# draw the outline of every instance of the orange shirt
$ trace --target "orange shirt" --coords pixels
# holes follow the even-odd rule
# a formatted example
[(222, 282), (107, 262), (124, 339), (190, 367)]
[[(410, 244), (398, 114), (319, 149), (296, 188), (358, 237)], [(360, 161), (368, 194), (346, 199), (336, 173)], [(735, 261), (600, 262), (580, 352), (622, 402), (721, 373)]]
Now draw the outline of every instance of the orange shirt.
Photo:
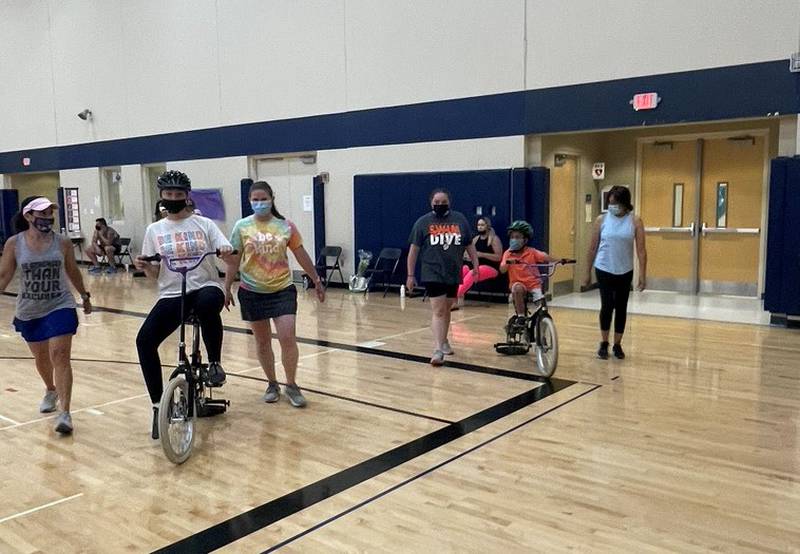
[(516, 264), (507, 265), (509, 278), (509, 288), (515, 283), (520, 283), (524, 285), (528, 291), (541, 288), (542, 284), (538, 268), (520, 264), (539, 264), (548, 263), (549, 258), (547, 254), (531, 247), (527, 246), (521, 250), (514, 252), (510, 250), (506, 250), (503, 255), (501, 261), (501, 265), (506, 264), (510, 259), (520, 263)]

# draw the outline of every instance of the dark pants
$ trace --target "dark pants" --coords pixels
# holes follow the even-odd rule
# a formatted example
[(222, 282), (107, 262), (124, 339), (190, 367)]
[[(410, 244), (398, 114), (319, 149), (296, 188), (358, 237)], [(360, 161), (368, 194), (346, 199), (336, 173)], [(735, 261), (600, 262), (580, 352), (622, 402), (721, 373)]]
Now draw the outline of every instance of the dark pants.
[[(136, 342), (141, 368), (152, 403), (159, 403), (163, 390), (163, 383), (161, 363), (157, 347), (180, 326), (180, 297), (160, 299), (152, 309), (139, 331)], [(200, 321), (203, 339), (208, 355), (208, 362), (220, 362), (223, 337), (223, 329), (220, 313), (224, 304), (224, 293), (216, 286), (207, 286), (187, 294), (185, 307), (186, 315), (192, 310)]]
[(627, 306), (633, 278), (633, 271), (619, 275), (606, 272), (595, 267), (596, 274), (601, 296), (600, 326), (602, 331), (610, 331), (612, 317), (614, 313), (614, 323), (615, 333), (620, 334), (624, 333), (627, 316)]

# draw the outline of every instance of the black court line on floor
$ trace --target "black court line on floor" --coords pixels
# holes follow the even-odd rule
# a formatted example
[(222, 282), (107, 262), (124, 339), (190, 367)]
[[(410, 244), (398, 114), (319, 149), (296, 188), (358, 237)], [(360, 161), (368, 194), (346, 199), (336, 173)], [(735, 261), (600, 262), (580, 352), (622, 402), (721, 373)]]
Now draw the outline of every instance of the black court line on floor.
[(436, 449), (547, 397), (575, 383), (561, 380), (557, 383), (545, 383), (444, 427), (301, 488), (155, 551), (159, 553), (187, 553), (210, 552), (230, 544), (287, 517)]
[[(311, 392), (319, 395), (393, 412), (447, 424), (456, 423), (451, 420), (444, 419), (429, 415), (366, 401), (359, 399), (304, 386), (303, 391)], [(116, 360), (112, 361), (107, 360), (83, 358), (72, 358), (73, 362), (110, 363), (140, 366), (139, 362), (123, 361)], [(235, 373), (228, 373), (227, 377), (235, 377), (267, 383), (267, 379)], [(35, 359), (31, 356), (0, 356), (0, 360), (21, 360), (32, 361)], [(162, 365), (162, 367), (172, 368), (174, 366)], [(284, 382), (279, 384), (286, 386)]]
[(517, 425), (435, 465), (361, 502), (335, 515), (330, 517), (307, 529), (291, 537), (280, 542), (266, 550), (261, 554), (267, 554), (275, 551), (367, 505), (461, 458), (527, 425), (572, 402), (597, 390), (602, 385), (595, 385), (594, 387), (547, 410)]
[[(298, 343), (335, 349), (420, 363), (429, 364), (430, 358), (418, 355), (335, 342), (322, 339), (315, 339), (303, 337), (297, 337)], [(528, 381), (540, 382), (557, 381), (557, 377), (549, 379), (541, 376), (507, 369), (484, 366), (449, 360), (445, 362), (444, 368), (453, 368), (473, 372)], [(95, 311), (110, 313), (117, 315), (126, 315), (141, 318), (147, 318), (147, 313), (119, 309), (115, 308), (95, 307)], [(222, 328), (228, 332), (252, 335), (252, 330), (245, 328), (226, 325)]]
[[(303, 386), (302, 389), (305, 392), (309, 392), (362, 405), (373, 407), (402, 414), (446, 424), (452, 424), (456, 422), (428, 415), (384, 405), (370, 402), (346, 396), (319, 390)], [(269, 381), (263, 378), (233, 373), (229, 373), (227, 377), (233, 377), (257, 381), (266, 383)], [(279, 384), (286, 386), (285, 382)]]

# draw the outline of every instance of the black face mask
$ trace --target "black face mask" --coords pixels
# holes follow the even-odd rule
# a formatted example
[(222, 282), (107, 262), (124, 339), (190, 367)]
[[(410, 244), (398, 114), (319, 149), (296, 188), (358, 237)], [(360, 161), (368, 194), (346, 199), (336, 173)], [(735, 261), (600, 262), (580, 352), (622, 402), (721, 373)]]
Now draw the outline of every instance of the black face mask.
[(102, 228), (101, 225), (96, 225), (95, 228), (97, 231), (101, 231)]
[(43, 233), (47, 233), (51, 232), (54, 222), (54, 218), (42, 218), (36, 217), (33, 223), (34, 227)]
[(433, 205), (433, 210), (435, 214), (439, 217), (445, 217), (449, 212), (449, 204), (439, 204), (437, 205)]
[(172, 214), (176, 214), (182, 211), (187, 207), (187, 203), (186, 199), (180, 200), (172, 200), (162, 199), (161, 204), (168, 212)]

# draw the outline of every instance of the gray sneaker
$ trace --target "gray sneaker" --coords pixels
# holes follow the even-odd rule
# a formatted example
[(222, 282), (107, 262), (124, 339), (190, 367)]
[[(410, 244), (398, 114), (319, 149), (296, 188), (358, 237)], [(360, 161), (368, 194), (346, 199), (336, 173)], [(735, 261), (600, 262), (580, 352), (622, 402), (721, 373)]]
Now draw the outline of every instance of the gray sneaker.
[(448, 340), (445, 340), (442, 346), (441, 350), (442, 352), (445, 356), (454, 355), (454, 352)]
[(293, 385), (286, 385), (285, 389), (286, 395), (287, 395), (292, 406), (300, 408), (306, 406), (306, 400), (303, 395), (298, 386), (295, 384)]
[(57, 406), (57, 402), (58, 396), (56, 390), (47, 390), (40, 404), (39, 409), (41, 413), (50, 413), (55, 411)]
[(278, 401), (280, 393), (280, 388), (277, 382), (269, 382), (268, 386), (263, 397), (263, 401), (267, 403), (273, 403)]
[(444, 363), (444, 353), (440, 350), (435, 350), (431, 358), (430, 363), (433, 366), (442, 366)]
[(71, 416), (68, 410), (60, 413), (56, 420), (55, 431), (63, 435), (71, 434), (73, 430), (73, 426)]

